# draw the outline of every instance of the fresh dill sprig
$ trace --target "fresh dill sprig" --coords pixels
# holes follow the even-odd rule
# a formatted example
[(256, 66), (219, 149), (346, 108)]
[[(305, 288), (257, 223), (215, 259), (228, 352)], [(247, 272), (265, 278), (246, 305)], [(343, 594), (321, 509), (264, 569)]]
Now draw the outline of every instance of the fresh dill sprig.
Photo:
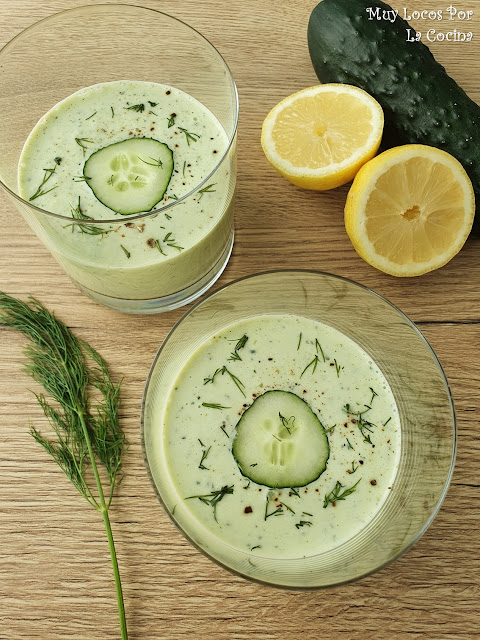
[(93, 144), (93, 140), (86, 138), (75, 138), (75, 142), (82, 148), (83, 154), (85, 157), (85, 153), (88, 148), (85, 144)]
[(208, 185), (202, 189), (201, 189), (197, 192), (201, 195), (200, 196), (197, 201), (199, 203), (205, 193), (210, 193), (215, 192), (217, 191), (210, 188), (216, 185), (216, 183), (211, 183), (213, 184)]
[(167, 197), (167, 200), (171, 199), (173, 200), (177, 200), (179, 199), (177, 195), (176, 194), (172, 194)]
[(216, 403), (207, 403), (205, 402), (201, 405), (207, 408), (210, 408), (220, 410), (232, 408), (230, 407), (224, 406), (220, 404)]
[(87, 180), (91, 180), (91, 177), (85, 176), (74, 176), (73, 181), (76, 182), (86, 182)]
[(214, 517), (215, 521), (218, 522), (216, 512), (218, 503), (227, 495), (234, 493), (234, 485), (229, 486), (225, 485), (221, 489), (212, 491), (211, 493), (202, 495), (195, 495), (185, 498), (186, 500), (191, 499), (198, 499), (205, 504), (213, 507)]
[(186, 137), (186, 140), (189, 147), (190, 145), (190, 141), (196, 142), (201, 136), (199, 134), (187, 131), (185, 128), (179, 127), (177, 128), (184, 133)]
[(125, 107), (126, 110), (131, 110), (142, 113), (145, 109), (145, 105), (142, 103), (138, 104), (137, 104), (129, 106), (130, 107)]
[(46, 190), (43, 190), (44, 185), (49, 181), (54, 174), (58, 165), (61, 163), (57, 161), (57, 157), (55, 160), (55, 167), (51, 168), (44, 169), (44, 175), (42, 181), (36, 191), (29, 199), (29, 201), (33, 201), (33, 200), (46, 194), (57, 188), (58, 184)]
[(168, 128), (170, 128), (175, 125), (175, 120), (176, 114), (172, 113), (168, 119)]
[[(45, 393), (36, 394), (37, 399), (55, 434), (52, 439), (48, 439), (32, 426), (30, 431), (33, 437), (52, 457), (85, 500), (102, 514), (107, 535), (115, 581), (122, 640), (128, 639), (120, 577), (114, 543), (108, 513), (115, 489), (122, 481), (122, 460), (126, 447), (125, 437), (118, 420), (120, 384), (116, 384), (112, 381), (105, 361), (92, 347), (72, 334), (70, 330), (37, 300), (31, 297), (28, 304), (0, 292), (0, 323), (24, 333), (31, 340), (25, 351), (28, 361), (24, 369), (36, 382), (43, 386)], [(99, 466), (105, 469), (104, 477), (108, 483), (106, 488), (100, 477)]]
[(370, 401), (370, 405), (371, 405), (375, 397), (379, 395), (374, 391), (372, 387), (369, 387), (370, 391), (372, 392), (372, 396)]
[[(89, 224), (83, 223), (71, 223), (62, 227), (64, 228), (71, 227), (73, 233), (76, 229), (80, 232), (84, 234), (96, 236), (109, 234), (113, 229), (103, 229), (97, 226)], [(78, 196), (78, 202), (77, 207), (71, 207), (72, 213), (72, 217), (79, 220), (94, 220), (91, 216), (86, 215), (83, 211), (81, 207), (81, 198), (82, 197)]]
[(298, 491), (294, 488), (290, 488), (290, 492), (296, 497), (300, 497), (300, 495)]
[[(333, 490), (329, 493), (325, 495), (324, 501), (323, 508), (325, 508), (330, 504), (335, 505), (337, 501), (343, 500), (350, 495), (355, 491), (357, 486), (361, 480), (361, 477), (354, 485), (348, 488), (345, 488), (340, 481), (337, 481)], [(344, 489), (344, 491), (341, 490)]]

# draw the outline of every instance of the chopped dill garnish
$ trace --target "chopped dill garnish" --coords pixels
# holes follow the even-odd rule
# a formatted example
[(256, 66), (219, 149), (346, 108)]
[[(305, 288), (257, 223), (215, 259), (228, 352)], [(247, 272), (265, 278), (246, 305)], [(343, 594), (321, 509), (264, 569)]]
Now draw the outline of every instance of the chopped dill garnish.
[(297, 347), (297, 351), (298, 351), (301, 345), (302, 339), (302, 333), (300, 333), (299, 336)]
[(198, 499), (205, 504), (212, 506), (214, 511), (214, 517), (217, 522), (216, 511), (217, 504), (223, 499), (225, 495), (234, 494), (234, 485), (228, 486), (226, 485), (219, 490), (215, 490), (208, 494), (190, 496), (184, 499)]
[(85, 119), (87, 120), (91, 119), (95, 114), (96, 116), (97, 111), (96, 111), (93, 113), (88, 117)]
[(156, 102), (148, 101), (149, 105), (152, 107), (158, 106), (157, 105), (158, 103)]
[(55, 167), (51, 168), (44, 169), (44, 175), (42, 181), (36, 191), (29, 199), (29, 201), (32, 201), (39, 197), (45, 195), (53, 190), (57, 188), (58, 185), (46, 190), (43, 190), (44, 185), (49, 181), (55, 172), (57, 167), (61, 163), (55, 161)]
[(295, 511), (285, 503), (283, 502), (279, 502), (279, 504), (286, 508), (288, 511), (294, 514), (295, 514)]
[(348, 438), (346, 438), (347, 444), (347, 449), (350, 450), (354, 450), (354, 448), (351, 444)]
[(169, 199), (177, 200), (179, 199), (177, 195), (173, 194), (167, 197), (167, 201)]
[(184, 179), (185, 177), (185, 170), (186, 166), (186, 162), (185, 160), (183, 164), (183, 168), (182, 173)]
[(347, 469), (347, 473), (352, 474), (354, 474), (359, 467), (359, 465), (356, 465), (355, 467), (355, 461), (352, 461), (351, 468), (352, 469)]
[(60, 157), (56, 157), (55, 156), (54, 161), (57, 165), (60, 165), (62, 160), (62, 158)]
[(206, 449), (203, 450), (201, 460), (199, 465), (198, 466), (199, 469), (205, 470), (209, 470), (210, 469), (203, 464), (207, 457), (211, 449), (211, 446)]
[(315, 355), (312, 361), (308, 364), (307, 365), (302, 372), (300, 378), (304, 375), (309, 368), (313, 366), (312, 373), (312, 375), (315, 371), (319, 362), (319, 360), (318, 355)]
[(246, 396), (244, 390), (245, 385), (243, 383), (235, 374), (228, 370), (226, 366), (224, 366), (216, 370), (210, 378), (204, 378), (204, 385), (214, 382), (215, 378), (218, 374), (222, 375), (227, 374), (231, 379), (240, 391), (245, 398)]
[(190, 145), (190, 141), (196, 142), (201, 136), (199, 134), (187, 131), (185, 128), (179, 127), (177, 128), (184, 133), (186, 137), (186, 140), (189, 147)]
[(128, 260), (131, 256), (131, 253), (121, 244), (120, 246), (124, 252)]
[(231, 438), (230, 437), (226, 431), (226, 425), (224, 424), (222, 424), (221, 427), (220, 427), (223, 432), (227, 437), (227, 438)]
[(317, 353), (320, 352), (322, 356), (323, 362), (326, 362), (326, 359), (322, 348), (317, 338), (315, 340), (315, 345)]
[(290, 488), (290, 492), (296, 497), (300, 497), (300, 495), (296, 489), (294, 488)]
[(174, 114), (172, 113), (168, 119), (168, 128), (170, 128), (175, 125), (175, 120), (176, 114)]
[(284, 514), (283, 508), (282, 505), (277, 506), (274, 511), (268, 513), (269, 501), (270, 503), (269, 497), (267, 496), (265, 509), (264, 520), (266, 521), (269, 517), (274, 516), (279, 516)]
[(85, 155), (85, 153), (88, 148), (85, 144), (93, 144), (93, 141), (87, 138), (75, 138), (75, 142), (82, 148), (83, 155)]
[(334, 359), (334, 363), (337, 377), (339, 377), (339, 375), (340, 371), (345, 367), (338, 365), (338, 364), (336, 360), (337, 359)]
[(138, 159), (144, 163), (148, 165), (153, 166), (160, 168), (164, 167), (163, 166), (163, 163), (160, 158), (156, 159), (152, 157), (149, 157), (150, 160), (153, 160), (153, 162), (147, 162), (149, 161), (143, 159), (139, 156), (138, 155)]
[(113, 119), (114, 115), (115, 115), (113, 106), (111, 106), (111, 116)]
[(202, 189), (201, 189), (197, 192), (201, 195), (200, 196), (197, 201), (198, 203), (201, 200), (205, 192), (206, 193), (211, 193), (217, 191), (210, 188), (216, 185), (216, 183), (211, 183), (213, 184), (208, 185)]
[(295, 527), (298, 529), (304, 526), (312, 526), (312, 522), (311, 521), (301, 520), (300, 522), (295, 524)]
[[(100, 227), (94, 225), (82, 223), (71, 223), (64, 226), (63, 228), (71, 227), (73, 233), (76, 229), (84, 234), (95, 236), (105, 235), (111, 232), (113, 229), (104, 229)], [(84, 213), (81, 207), (81, 198), (82, 197), (78, 196), (78, 202), (77, 207), (71, 207), (72, 217), (78, 220), (93, 220), (93, 218), (89, 216)]]
[[(229, 361), (241, 361), (242, 359), (238, 353), (238, 351), (245, 347), (246, 343), (248, 339), (247, 335), (243, 335), (240, 339), (237, 340), (236, 345), (233, 352), (229, 355), (231, 356), (226, 360)], [(236, 339), (234, 340), (228, 340), (231, 341), (235, 341)]]
[(234, 485), (228, 486), (226, 485), (219, 490), (215, 490), (208, 494), (190, 496), (184, 499), (198, 499), (205, 504), (209, 505), (213, 508), (214, 516), (215, 521), (218, 522), (217, 517), (216, 511), (218, 503), (227, 495), (234, 493)]
[(124, 108), (127, 110), (131, 110), (142, 113), (145, 109), (145, 105), (142, 103), (134, 105), (127, 107)]
[(215, 403), (208, 403), (204, 402), (203, 404), (202, 402), (202, 406), (209, 408), (220, 410), (232, 408)]
[(372, 387), (369, 387), (370, 391), (372, 392), (372, 396), (370, 401), (370, 405), (371, 405), (375, 397), (379, 395), (374, 391)]
[[(352, 494), (361, 480), (361, 477), (354, 485), (348, 488), (345, 488), (340, 481), (337, 481), (333, 490), (329, 493), (325, 495), (324, 501), (323, 508), (325, 508), (330, 504), (335, 505), (337, 501), (345, 500), (345, 498)], [(344, 491), (340, 490), (344, 489)]]
[(390, 421), (392, 419), (391, 416), (386, 420), (387, 421), (383, 423), (383, 426), (386, 426)]

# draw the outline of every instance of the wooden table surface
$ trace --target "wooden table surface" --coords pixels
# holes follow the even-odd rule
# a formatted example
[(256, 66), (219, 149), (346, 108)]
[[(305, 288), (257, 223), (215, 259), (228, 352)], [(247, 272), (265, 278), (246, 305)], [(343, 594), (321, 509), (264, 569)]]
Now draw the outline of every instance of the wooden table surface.
[[(458, 457), (451, 487), (436, 520), (412, 549), (388, 568), (355, 584), (316, 592), (281, 591), (248, 582), (217, 566), (190, 545), (174, 527), (158, 503), (144, 469), (140, 443), (139, 418), (142, 393), (149, 366), (165, 335), (184, 309), (151, 317), (127, 316), (102, 308), (79, 293), (25, 224), (4, 195), (0, 195), (0, 289), (23, 298), (32, 293), (105, 357), (114, 375), (125, 375), (121, 418), (130, 446), (125, 458), (125, 479), (110, 511), (123, 582), (130, 640), (229, 640), (337, 638), (480, 638), (480, 587), (479, 440), (480, 238), (470, 238), (461, 253), (446, 267), (417, 279), (396, 279), (376, 271), (357, 256), (345, 233), (342, 214), (347, 187), (323, 194), (298, 190), (278, 175), (266, 162), (259, 143), (262, 120), (271, 107), (288, 94), (316, 83), (306, 44), (306, 25), (315, 0), (237, 0), (233, 3), (219, 0), (141, 0), (147, 6), (159, 8), (196, 26), (226, 57), (238, 84), (241, 109), (238, 144), (238, 190), (236, 196), (236, 242), (231, 260), (218, 285), (242, 276), (274, 268), (313, 268), (351, 278), (379, 292), (404, 311), (420, 327), (438, 355), (452, 388), (458, 416)], [(98, 513), (88, 507), (28, 433), (29, 421), (41, 429), (46, 424), (34, 397), (26, 388), (33, 385), (20, 368), (22, 337), (0, 327), (0, 640), (119, 639), (113, 580), (103, 525)], [(473, 43), (432, 44), (435, 55), (475, 100), (480, 101), (480, 5), (474, 0), (460, 9), (476, 9), (468, 28), (474, 33)], [(33, 22), (59, 10), (83, 4), (82, 0), (0, 0), (0, 45)], [(407, 8), (446, 9), (450, 3), (414, 0)], [(446, 21), (422, 24), (441, 31), (466, 27)]]

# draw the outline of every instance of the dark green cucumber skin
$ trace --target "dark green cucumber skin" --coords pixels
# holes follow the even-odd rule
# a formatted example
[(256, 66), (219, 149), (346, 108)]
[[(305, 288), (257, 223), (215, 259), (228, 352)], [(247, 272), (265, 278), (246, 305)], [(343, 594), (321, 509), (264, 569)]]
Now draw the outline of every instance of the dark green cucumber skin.
[[(471, 100), (435, 59), (429, 48), (421, 42), (407, 42), (407, 28), (415, 35), (415, 30), (398, 15), (394, 23), (382, 20), (369, 20), (366, 7), (392, 12), (391, 6), (377, 0), (323, 0), (312, 12), (308, 26), (308, 43), (311, 59), (317, 76), (322, 83), (335, 82), (356, 85), (371, 94), (382, 106), (385, 116), (385, 129), (382, 144), (385, 148), (406, 144), (423, 144), (439, 148), (451, 154), (461, 162), (472, 182), (478, 204), (480, 200), (480, 106)], [(476, 220), (477, 231), (480, 226), (479, 214)]]

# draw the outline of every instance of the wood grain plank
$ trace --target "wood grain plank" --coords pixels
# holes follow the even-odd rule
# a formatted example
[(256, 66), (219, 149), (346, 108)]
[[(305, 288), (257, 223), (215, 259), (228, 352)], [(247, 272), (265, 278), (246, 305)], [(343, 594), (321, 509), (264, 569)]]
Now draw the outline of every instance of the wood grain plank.
[[(130, 446), (125, 462), (125, 477), (111, 514), (123, 581), (130, 634), (134, 640), (247, 640), (298, 640), (306, 638), (359, 638), (478, 639), (480, 515), (478, 511), (480, 446), (478, 436), (480, 311), (480, 239), (471, 237), (460, 254), (445, 268), (414, 280), (399, 280), (377, 272), (362, 261), (350, 245), (343, 226), (343, 206), (348, 186), (325, 194), (303, 192), (282, 179), (265, 161), (259, 142), (262, 121), (271, 106), (291, 92), (316, 83), (306, 47), (306, 26), (314, 1), (245, 0), (241, 2), (142, 0), (144, 5), (163, 10), (197, 27), (225, 56), (237, 80), (241, 107), (238, 148), (239, 174), (236, 201), (236, 242), (231, 260), (217, 287), (245, 275), (278, 267), (323, 270), (354, 279), (384, 295), (416, 321), (438, 355), (449, 380), (456, 405), (459, 435), (457, 463), (451, 487), (435, 522), (409, 552), (383, 571), (358, 583), (327, 590), (302, 593), (276, 590), (250, 583), (217, 566), (188, 544), (160, 507), (144, 470), (139, 433), (139, 415), (144, 382), (158, 346), (184, 309), (153, 317), (124, 316), (95, 305), (76, 290), (5, 198), (0, 194), (0, 288), (22, 298), (32, 293), (105, 356), (115, 376), (125, 375), (121, 418)], [(30, 422), (43, 429), (46, 423), (29, 388), (35, 387), (20, 369), (22, 338), (0, 327), (0, 640), (57, 640), (118, 638), (116, 605), (104, 531), (97, 514), (87, 507), (27, 433)], [(471, 44), (434, 44), (432, 51), (474, 99), (480, 100), (480, 11), (472, 1), (476, 16), (468, 28), (476, 34)], [(82, 5), (82, 0), (0, 0), (0, 46), (34, 21), (62, 9)], [(438, 1), (413, 1), (408, 8), (439, 9)], [(431, 26), (446, 30), (445, 22)]]

